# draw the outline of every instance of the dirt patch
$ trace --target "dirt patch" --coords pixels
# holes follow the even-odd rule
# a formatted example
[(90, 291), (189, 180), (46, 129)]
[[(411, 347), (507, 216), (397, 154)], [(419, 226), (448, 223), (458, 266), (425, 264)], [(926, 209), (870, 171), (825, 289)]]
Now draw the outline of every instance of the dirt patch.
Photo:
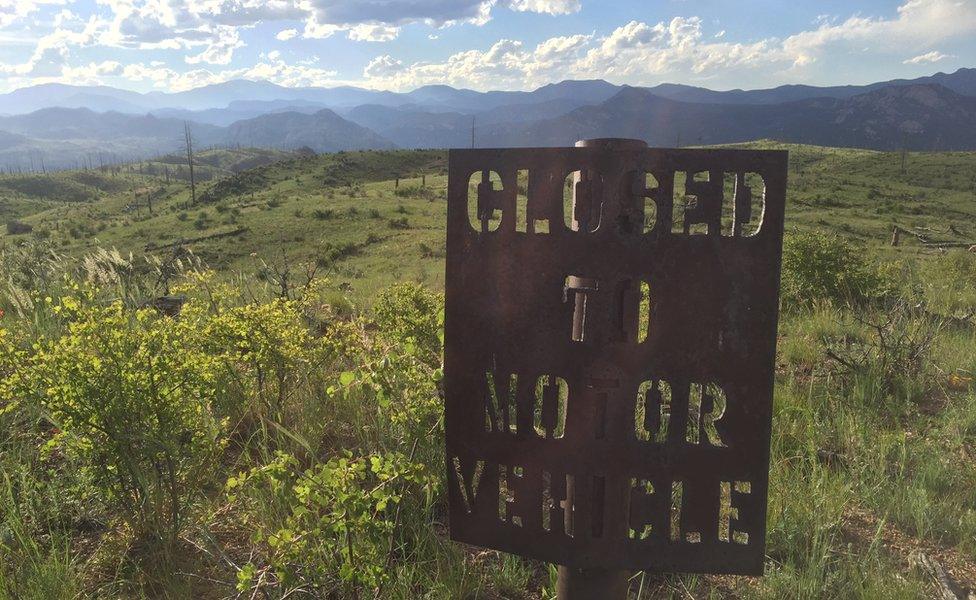
[[(921, 570), (925, 573), (933, 592), (933, 598), (945, 598), (945, 586), (951, 588), (956, 597), (964, 600), (976, 599), (976, 562), (962, 554), (957, 550), (909, 535), (890, 523), (881, 523), (873, 513), (858, 507), (852, 507), (845, 513), (843, 528), (845, 533), (857, 546), (867, 546), (878, 536), (881, 545), (889, 553), (907, 570)], [(937, 581), (935, 572), (941, 567), (947, 580), (941, 583)]]

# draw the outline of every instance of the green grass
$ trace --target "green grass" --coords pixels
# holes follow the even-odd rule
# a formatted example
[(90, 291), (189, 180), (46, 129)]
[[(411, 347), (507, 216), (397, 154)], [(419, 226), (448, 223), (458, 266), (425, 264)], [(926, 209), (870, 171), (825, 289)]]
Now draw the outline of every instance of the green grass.
[[(78, 255), (100, 246), (141, 254), (149, 244), (157, 248), (189, 240), (188, 246), (209, 265), (225, 273), (256, 271), (264, 261), (272, 263), (296, 262), (314, 265), (362, 299), (398, 280), (420, 280), (435, 288), (442, 287), (446, 176), (446, 157), (442, 151), (348, 153), (288, 159), (198, 186), (198, 196), (207, 202), (190, 203), (188, 186), (182, 182), (166, 184), (159, 177), (126, 173), (119, 176), (124, 191), (105, 190), (96, 201), (80, 204), (64, 203), (54, 207), (38, 204), (40, 210), (22, 220), (35, 226), (34, 236), (46, 237), (63, 252)], [(240, 229), (239, 235), (200, 241), (193, 240)], [(401, 173), (401, 192), (397, 194), (390, 173)], [(29, 237), (0, 235), (0, 245)], [(153, 195), (152, 215), (144, 199), (147, 192)], [(420, 175), (427, 174), (427, 188), (420, 189)], [(167, 248), (153, 252), (165, 257)]]
[[(280, 530), (295, 514), (287, 503), (257, 494), (246, 503), (227, 500), (222, 482), (244, 470), (266, 468), (279, 450), (300, 457), (301, 469), (317, 467), (348, 450), (359, 456), (417, 447), (419, 464), (441, 465), (439, 430), (412, 431), (415, 414), (390, 412), (409, 404), (435, 422), (439, 401), (429, 375), (436, 365), (417, 366), (416, 340), (437, 347), (435, 310), (425, 303), (423, 338), (399, 322), (407, 307), (376, 300), (392, 282), (415, 282), (437, 291), (443, 286), (447, 154), (440, 151), (364, 152), (302, 157), (217, 153), (213, 167), (214, 180), (199, 185), (200, 202), (193, 206), (185, 182), (127, 168), (116, 174), (60, 173), (6, 186), (0, 177), (0, 208), (35, 226), (33, 235), (0, 235), (0, 251), (13, 257), (19, 244), (40, 236), (69, 257), (56, 265), (33, 254), (1, 264), (0, 304), (9, 314), (0, 324), (21, 333), (24, 348), (59, 322), (43, 298), (65, 294), (59, 275), (75, 259), (107, 246), (122, 251), (87, 263), (80, 278), (103, 282), (99, 298), (122, 298), (135, 305), (154, 282), (153, 268), (141, 259), (149, 243), (163, 259), (181, 239), (217, 274), (215, 279), (181, 279), (192, 297), (205, 304), (223, 293), (253, 308), (272, 332), (281, 315), (267, 305), (287, 272), (294, 296), (308, 295), (295, 322), (342, 351), (325, 366), (287, 368), (296, 390), (279, 413), (269, 416), (265, 393), (234, 387), (224, 402), (240, 404), (231, 421), (235, 428), (217, 471), (200, 489), (184, 539), (193, 542), (179, 566), (147, 564), (131, 546), (131, 536), (93, 497), (83, 469), (59, 463), (56, 478), (38, 450), (50, 437), (33, 416), (4, 417), (0, 464), (8, 479), (0, 495), (0, 597), (67, 597), (95, 593), (121, 598), (155, 594), (219, 596), (233, 593), (211, 581), (233, 581), (250, 561), (260, 570), (274, 564), (275, 548), (254, 533)], [(862, 255), (879, 289), (856, 302), (820, 299), (784, 306), (779, 332), (771, 464), (766, 577), (760, 580), (725, 577), (636, 575), (631, 593), (642, 598), (926, 598), (934, 594), (931, 578), (911, 564), (911, 554), (922, 551), (964, 574), (976, 564), (976, 329), (970, 316), (976, 308), (976, 256), (962, 249), (944, 253), (903, 232), (899, 247), (889, 245), (894, 226), (929, 239), (959, 243), (976, 240), (976, 153), (912, 153), (903, 166), (899, 154), (757, 142), (742, 146), (791, 150), (787, 224), (790, 237), (816, 231), (838, 236)], [(456, 545), (444, 538), (443, 489), (435, 487), (430, 496), (408, 494), (390, 582), (381, 589), (384, 598), (536, 598), (552, 596), (551, 570), (545, 565)], [(51, 191), (61, 186), (90, 190), (95, 199), (67, 201)], [(915, 349), (890, 346), (906, 331), (932, 343)], [(109, 525), (102, 531), (78, 533), (80, 516)], [(873, 325), (889, 322), (891, 338), (880, 347)], [(131, 206), (135, 195), (153, 192), (153, 209)], [(235, 175), (241, 160), (276, 160)], [(321, 580), (299, 569), (296, 585)], [(134, 278), (105, 277), (108, 264)], [(378, 390), (391, 390), (399, 402), (384, 404)], [(830, 357), (829, 350), (852, 360), (853, 369)], [(313, 276), (320, 282), (304, 290), (304, 279)], [(270, 598), (286, 588), (268, 586)]]
[[(5, 212), (35, 226), (34, 236), (48, 236), (62, 251), (77, 255), (96, 247), (113, 247), (135, 253), (188, 240), (188, 248), (223, 273), (252, 272), (264, 262), (317, 264), (356, 301), (367, 299), (394, 281), (411, 280), (439, 289), (443, 284), (444, 227), (446, 211), (446, 153), (439, 151), (356, 152), (279, 160), (235, 175), (229, 169), (241, 162), (276, 158), (250, 156), (235, 163), (232, 150), (199, 157), (198, 163), (212, 162), (221, 168), (209, 175), (226, 177), (198, 185), (198, 204), (191, 205), (187, 183), (173, 179), (168, 184), (158, 175), (126, 171), (117, 177), (99, 175), (97, 184), (82, 189), (97, 200), (52, 204), (58, 192), (36, 193), (36, 211), (25, 208), (26, 196), (10, 196)], [(935, 241), (976, 241), (976, 153), (909, 153), (903, 173), (899, 154), (759, 142), (742, 146), (790, 150), (788, 226), (832, 231), (863, 245), (867, 252), (893, 261), (931, 255), (912, 234), (903, 232), (899, 248), (889, 246), (893, 226), (920, 233)], [(92, 173), (68, 173), (36, 178), (36, 188), (46, 190), (52, 180), (79, 187), (78, 178)], [(14, 242), (27, 236), (11, 237), (0, 232), (0, 244)], [(147, 191), (153, 195), (153, 215), (144, 203)], [(152, 164), (178, 166), (179, 156)], [(357, 249), (336, 255), (335, 248)], [(240, 233), (230, 237), (218, 236), (238, 229)], [(4, 210), (4, 195), (0, 191), (0, 210)], [(426, 187), (421, 188), (421, 174), (426, 174)]]

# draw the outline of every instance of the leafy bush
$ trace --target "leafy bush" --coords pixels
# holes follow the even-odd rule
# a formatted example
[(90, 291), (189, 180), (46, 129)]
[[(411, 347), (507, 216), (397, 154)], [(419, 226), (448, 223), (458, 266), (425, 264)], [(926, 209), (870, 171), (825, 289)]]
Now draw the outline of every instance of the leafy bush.
[(107, 306), (87, 305), (67, 296), (52, 309), (69, 321), (66, 335), (39, 341), (32, 356), (14, 373), (4, 391), (7, 401), (28, 400), (45, 409), (58, 430), (46, 447), (82, 458), (105, 502), (128, 522), (138, 536), (147, 541), (173, 542), (186, 521), (188, 509), (220, 447), (220, 429), (209, 408), (219, 391), (218, 364), (198, 347), (191, 324), (161, 317), (149, 309), (128, 314), (119, 301)]
[(793, 230), (784, 239), (781, 289), (784, 302), (793, 305), (808, 305), (818, 300), (827, 300), (839, 302), (858, 302), (875, 294), (878, 286), (878, 277), (861, 250), (836, 235), (819, 232), (801, 232)]
[(16, 220), (11, 220), (6, 223), (6, 230), (9, 235), (16, 235), (30, 233), (33, 231), (33, 226)]
[(394, 194), (400, 198), (421, 198), (429, 200), (433, 200), (436, 196), (436, 191), (432, 188), (419, 185), (405, 184), (395, 189)]
[(221, 362), (226, 378), (226, 390), (215, 402), (220, 414), (238, 419), (246, 412), (259, 419), (270, 417), (282, 422), (287, 401), (298, 386), (308, 379), (321, 360), (325, 349), (320, 342), (312, 337), (297, 302), (280, 298), (259, 304), (233, 305), (225, 298), (214, 298), (218, 305), (216, 312), (198, 301), (183, 309), (183, 322), (194, 322), (201, 341), (201, 350)]
[(401, 217), (388, 220), (388, 226), (392, 229), (404, 230), (410, 228), (409, 222), (406, 217)]
[(348, 241), (335, 244), (330, 242), (325, 244), (323, 248), (323, 254), (319, 258), (318, 264), (321, 266), (328, 266), (338, 261), (358, 254), (361, 249), (361, 245), (354, 242)]
[(948, 253), (926, 263), (922, 269), (922, 278), (925, 299), (933, 311), (943, 314), (970, 318), (976, 315), (976, 254), (960, 250)]
[(882, 399), (896, 397), (911, 399), (925, 392), (933, 374), (931, 355), (933, 345), (941, 329), (941, 323), (934, 321), (902, 301), (881, 311), (866, 313), (850, 313), (843, 315), (840, 330), (820, 338), (827, 356), (854, 384), (868, 384), (872, 389), (868, 391), (873, 397)]
[[(233, 500), (240, 494), (258, 504), (274, 504), (282, 516), (282, 521), (257, 529), (256, 540), (266, 542), (270, 550), (269, 566), (283, 585), (298, 589), (304, 585), (319, 587), (333, 587), (338, 583), (357, 596), (360, 587), (376, 588), (390, 578), (386, 567), (390, 557), (391, 540), (406, 487), (429, 488), (432, 479), (424, 466), (397, 452), (355, 457), (348, 452), (319, 465), (301, 471), (297, 458), (280, 452), (273, 461), (228, 480), (227, 489)], [(243, 568), (238, 577), (238, 590), (244, 592), (260, 586), (256, 576), (258, 568), (252, 564)]]
[(431, 364), (439, 364), (441, 344), (441, 328), (440, 324), (443, 308), (443, 297), (413, 283), (401, 283), (392, 286), (379, 295), (373, 307), (374, 319), (382, 330), (395, 338), (411, 341), (417, 345), (423, 357)]

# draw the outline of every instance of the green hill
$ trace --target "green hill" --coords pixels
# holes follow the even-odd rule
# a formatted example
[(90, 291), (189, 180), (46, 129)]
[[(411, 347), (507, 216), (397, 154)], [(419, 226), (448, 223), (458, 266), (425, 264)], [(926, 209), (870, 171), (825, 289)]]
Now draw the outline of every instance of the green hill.
[[(266, 155), (246, 150), (202, 155), (196, 202), (169, 158), (115, 169), (0, 178), (0, 194), (33, 231), (0, 236), (0, 469), (8, 479), (0, 496), (0, 598), (214, 598), (239, 597), (417, 598), (554, 598), (552, 566), (449, 542), (443, 429), (442, 286), (447, 155), (442, 151)], [(931, 598), (970, 594), (976, 580), (976, 255), (965, 250), (976, 238), (976, 153), (892, 154), (757, 142), (748, 147), (788, 148), (792, 155), (773, 404), (765, 578), (635, 573), (636, 598)], [(217, 279), (201, 275), (179, 249), (185, 245), (219, 272)], [(639, 393), (633, 405), (635, 425), (646, 408)], [(141, 254), (180, 258), (148, 265)], [(239, 170), (248, 160), (267, 163)]]
[[(46, 238), (71, 255), (98, 247), (114, 247), (126, 252), (164, 254), (183, 243), (211, 266), (225, 273), (260, 270), (263, 262), (313, 263), (336, 280), (355, 298), (363, 298), (399, 279), (417, 280), (439, 288), (442, 282), (446, 196), (446, 151), (373, 151), (317, 155), (248, 150), (217, 150), (197, 157), (197, 204), (191, 203), (183, 157), (173, 156), (126, 166), (116, 174), (88, 171), (0, 178), (0, 217), (20, 219), (34, 227), (32, 234), (0, 235), (0, 244), (16, 243), (31, 236)], [(790, 154), (788, 226), (831, 230), (864, 244), (871, 252), (926, 254), (934, 251), (919, 240), (960, 245), (976, 241), (976, 152), (911, 153), (904, 156), (894, 153), (757, 142), (740, 147), (788, 149)], [(894, 226), (904, 229), (902, 246), (889, 248)]]

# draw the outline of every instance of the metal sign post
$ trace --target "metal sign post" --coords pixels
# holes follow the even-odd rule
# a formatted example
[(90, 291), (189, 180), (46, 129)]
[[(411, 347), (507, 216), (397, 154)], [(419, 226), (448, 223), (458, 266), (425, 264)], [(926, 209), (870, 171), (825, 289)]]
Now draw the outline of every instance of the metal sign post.
[(785, 151), (650, 149), (634, 140), (592, 140), (573, 148), (454, 150), (450, 152), (445, 334), (446, 450), (452, 539), (559, 564), (558, 598), (625, 598), (630, 571), (761, 574), (763, 569), (770, 430), (787, 159)]

